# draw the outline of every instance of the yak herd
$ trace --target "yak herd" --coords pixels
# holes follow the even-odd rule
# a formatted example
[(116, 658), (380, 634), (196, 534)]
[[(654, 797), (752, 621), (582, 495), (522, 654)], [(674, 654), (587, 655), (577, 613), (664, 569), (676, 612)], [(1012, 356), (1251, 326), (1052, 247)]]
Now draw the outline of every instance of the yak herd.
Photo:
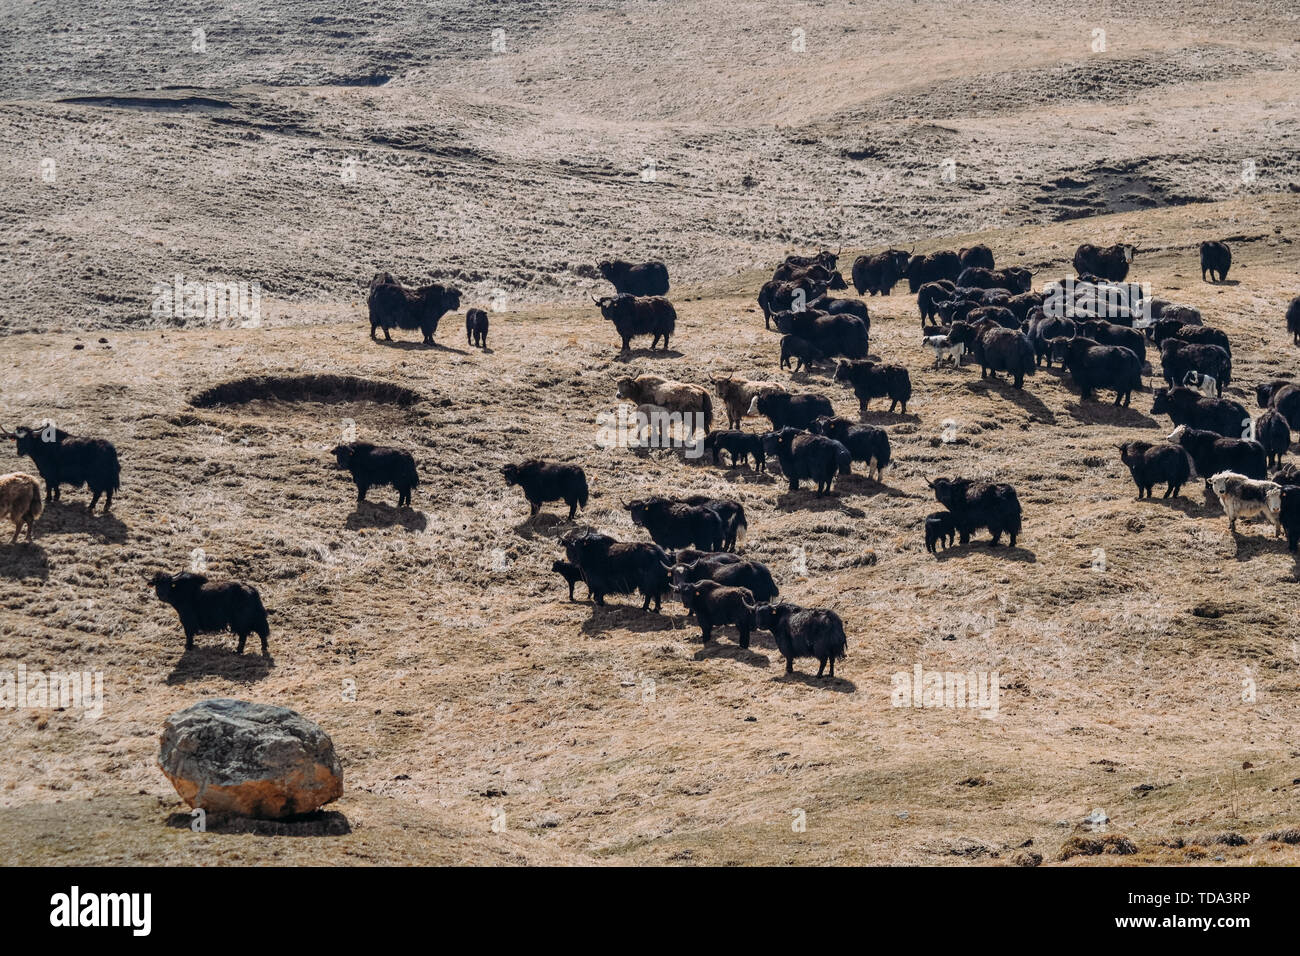
[[(1232, 343), (1223, 331), (1206, 326), (1198, 309), (1152, 296), (1145, 285), (1126, 281), (1137, 252), (1135, 245), (1080, 245), (1073, 258), (1074, 274), (1033, 288), (1033, 271), (998, 265), (985, 245), (923, 254), (893, 248), (854, 260), (850, 278), (858, 296), (891, 295), (901, 281), (916, 298), (924, 346), (956, 369), (971, 355), (986, 380), (1004, 374), (1016, 390), (1040, 367), (1060, 364), (1086, 401), (1104, 389), (1126, 407), (1157, 359), (1164, 386), (1153, 389), (1152, 415), (1168, 415), (1174, 428), (1164, 441), (1127, 440), (1118, 450), (1142, 499), (1163, 483), (1165, 498), (1177, 496), (1197, 476), (1218, 496), (1234, 534), (1238, 518), (1262, 516), (1295, 552), (1300, 541), (1300, 467), (1282, 462), (1300, 420), (1300, 385), (1279, 379), (1255, 386), (1259, 417), (1222, 394), (1232, 380)], [(650, 374), (622, 378), (616, 391), (647, 419), (683, 415), (691, 439), (699, 429), (706, 461), (763, 472), (774, 459), (792, 492), (805, 480), (822, 496), (859, 461), (873, 482), (892, 461), (888, 431), (865, 421), (874, 398), (906, 414), (913, 387), (906, 367), (870, 357), (870, 313), (864, 300), (831, 295), (849, 288), (838, 268), (838, 252), (783, 260), (757, 294), (766, 327), (780, 334), (776, 366), (800, 371), (825, 367), (832, 381), (853, 390), (863, 421), (838, 417), (828, 397), (779, 382), (715, 376), (711, 389)], [(565, 555), (552, 564), (573, 601), (576, 583), (583, 583), (593, 604), (603, 606), (608, 595), (641, 594), (645, 611), (660, 612), (663, 597), (676, 597), (697, 622), (707, 645), (718, 626), (735, 626), (740, 648), (748, 647), (753, 630), (770, 631), (790, 674), (797, 658), (816, 658), (819, 678), (846, 654), (843, 621), (832, 611), (780, 602), (777, 582), (763, 563), (741, 555), (749, 526), (738, 501), (696, 495), (683, 498), (649, 497), (624, 503), (632, 521), (651, 541), (623, 542), (591, 528), (575, 527), (559, 537)], [(0, 475), (0, 510), (29, 541), (46, 503), (59, 500), (61, 485), (89, 488), (91, 513), (103, 495), (106, 513), (121, 482), (117, 451), (106, 439), (72, 436), (51, 426), (0, 431), (38, 470), (46, 492), (27, 474)], [(149, 581), (158, 597), (177, 611), (189, 650), (196, 634), (231, 630), (242, 654), (248, 634), (258, 634), (266, 655), (269, 629), (260, 594), (250, 585), (186, 572), (156, 575)], [(939, 476), (926, 482), (942, 509), (924, 519), (925, 549), (934, 554), (984, 528), (997, 546), (1004, 535), (1013, 548), (1022, 530), (1022, 510), (1015, 488), (1005, 483)], [(604, 319), (612, 323), (625, 355), (639, 336), (666, 350), (677, 325), (665, 264), (604, 261), (596, 266), (616, 294), (592, 298)], [(410, 289), (385, 271), (371, 280), (367, 302), (371, 334), (417, 329), (431, 346), (442, 316), (461, 308), (461, 291), (438, 283)], [(399, 507), (409, 507), (420, 477), (411, 453), (356, 440), (333, 448), (335, 463), (353, 476), (359, 506), (373, 487), (394, 487)], [(500, 469), (506, 485), (521, 488), (533, 520), (547, 502), (564, 502), (571, 523), (590, 498), (587, 476), (579, 465), (530, 459)], [(1211, 240), (1199, 246), (1203, 281), (1223, 282), (1232, 264), (1228, 245)], [(473, 307), (465, 313), (467, 343), (486, 349), (490, 317)], [(1300, 346), (1299, 295), (1285, 311), (1286, 330)], [(726, 407), (727, 429), (713, 429), (714, 395)], [(744, 431), (744, 418), (757, 415), (769, 420), (767, 431)]]

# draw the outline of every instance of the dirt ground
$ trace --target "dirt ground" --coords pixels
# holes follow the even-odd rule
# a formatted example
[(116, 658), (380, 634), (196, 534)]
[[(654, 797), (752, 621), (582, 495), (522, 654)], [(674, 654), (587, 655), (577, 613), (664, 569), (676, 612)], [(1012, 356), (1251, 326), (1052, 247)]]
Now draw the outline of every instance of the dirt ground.
[[(906, 415), (870, 412), (890, 433), (895, 459), (880, 485), (854, 475), (823, 500), (768, 475), (598, 444), (596, 416), (613, 408), (618, 377), (647, 370), (695, 383), (731, 370), (825, 393), (849, 417), (858, 403), (826, 375), (781, 372), (753, 295), (784, 253), (844, 243), (843, 261), (886, 244), (930, 250), (986, 241), (1000, 260), (1060, 277), (1080, 241), (1138, 243), (1133, 278), (1199, 308), (1233, 339), (1234, 398), (1254, 410), (1253, 384), (1297, 372), (1282, 313), (1299, 289), (1295, 16), (1267, 4), (1000, 4), (732, 5), (703, 1), (647, 4), (406, 4), (386, 22), (321, 15), (319, 3), (279, 4), (206, 29), (207, 54), (190, 53), (191, 31), (211, 16), (197, 3), (154, 30), (146, 5), (83, 3), (52, 25), (30, 4), (0, 15), (0, 47), (24, 69), (0, 72), (0, 215), (13, 223), (0, 241), (0, 425), (43, 422), (113, 440), (123, 461), (122, 490), (109, 517), (85, 516), (86, 492), (72, 490), (37, 523), (35, 545), (0, 545), (0, 669), (103, 671), (104, 715), (93, 722), (72, 709), (0, 712), (0, 859), (13, 863), (1003, 864), (1036, 852), (1054, 864), (1071, 837), (1123, 834), (1137, 853), (1073, 857), (1067, 864), (1297, 863), (1300, 755), (1296, 740), (1300, 563), (1256, 521), (1230, 536), (1219, 505), (1194, 481), (1177, 501), (1139, 501), (1114, 445), (1169, 432), (1144, 390), (1127, 410), (1081, 400), (1069, 377), (1043, 368), (1018, 393), (971, 368), (933, 370), (906, 290), (871, 300), (873, 354), (908, 366), (916, 393)], [(579, 523), (641, 541), (621, 503), (644, 493), (716, 493), (743, 501), (750, 519), (745, 553), (769, 564), (786, 599), (839, 612), (850, 642), (835, 681), (787, 676), (768, 634), (742, 652), (730, 627), (706, 650), (678, 604), (647, 615), (632, 598), (572, 603), (550, 567), (569, 524), (554, 504), (535, 522), (499, 466), (533, 455), (583, 464), (594, 494)], [(346, 835), (193, 834), (156, 762), (163, 719), (198, 700), (220, 695), (285, 704), (332, 735), (344, 767)], [(188, 655), (174, 613), (151, 595), (147, 576), (194, 565), (257, 584), (272, 615), (271, 661), (209, 635)], [(433, 350), (403, 332), (390, 345), (368, 339), (361, 288), (377, 268), (458, 282), (471, 306), (500, 298), (486, 352), (462, 344), (463, 317), (447, 315)], [(618, 356), (616, 338), (588, 300), (594, 259), (611, 251), (668, 261), (679, 323), (672, 351)], [(924, 479), (956, 474), (1013, 482), (1026, 511), (1018, 548), (959, 547), (934, 557), (923, 550), (923, 516), (937, 508)], [(173, 277), (261, 283), (261, 322), (254, 328), (158, 320), (149, 304)], [(408, 511), (384, 488), (362, 509), (326, 451), (351, 434), (413, 451), (423, 480)], [(354, 400), (331, 391), (203, 407), (200, 391), (249, 376), (349, 375), (418, 392), (414, 404)], [(922, 670), (997, 673), (999, 713), (891, 706), (893, 675)], [(1235, 256), (1229, 283), (1201, 283), (1195, 245), (1227, 237)], [(488, 56), (496, 16), (506, 20), (506, 54)], [(35, 470), (2, 444), (0, 471)], [(1080, 829), (1097, 808), (1110, 819), (1103, 833)], [(1107, 29), (1107, 52), (1090, 53), (1095, 27)], [(792, 30), (805, 29), (808, 52), (790, 51)]]

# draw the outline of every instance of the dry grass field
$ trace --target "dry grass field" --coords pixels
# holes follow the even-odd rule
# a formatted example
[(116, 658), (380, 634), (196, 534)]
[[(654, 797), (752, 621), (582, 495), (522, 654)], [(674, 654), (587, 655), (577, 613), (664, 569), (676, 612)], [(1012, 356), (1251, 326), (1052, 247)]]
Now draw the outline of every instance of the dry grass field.
[[(782, 372), (753, 296), (785, 253), (844, 243), (841, 263), (889, 244), (927, 251), (985, 241), (1003, 263), (1062, 277), (1079, 242), (1137, 242), (1133, 279), (1196, 307), (1233, 338), (1234, 398), (1254, 410), (1253, 384), (1298, 371), (1282, 313), (1300, 289), (1295, 17), (1270, 4), (1144, 3), (1080, 7), (1028, 2), (945, 4), (520, 3), (515, 13), (472, 4), (433, 4), (456, 29), (428, 32), (418, 3), (379, 25), (360, 16), (312, 21), (322, 4), (300, 0), (208, 28), (207, 43), (240, 49), (221, 63), (178, 53), (207, 14), (191, 3), (157, 30), (138, 29), (147, 8), (82, 2), (67, 23), (41, 24), (35, 4), (0, 15), (0, 47), (26, 66), (0, 81), (0, 215), (15, 225), (0, 242), (0, 426), (41, 423), (112, 439), (123, 461), (122, 489), (109, 516), (85, 515), (86, 491), (70, 491), (37, 522), (35, 544), (0, 545), (0, 669), (103, 671), (103, 717), (53, 710), (0, 711), (0, 860), (10, 863), (217, 864), (1007, 864), (1036, 852), (1053, 865), (1096, 808), (1137, 853), (1072, 857), (1066, 865), (1300, 862), (1300, 563), (1256, 520), (1231, 537), (1217, 501), (1194, 480), (1176, 501), (1139, 501), (1115, 445), (1169, 433), (1147, 389), (1126, 409), (1081, 400), (1068, 376), (1041, 368), (1020, 393), (969, 366), (933, 371), (907, 286), (870, 301), (873, 355), (908, 366), (916, 394), (906, 414), (869, 413), (889, 430), (895, 461), (878, 485), (856, 474), (823, 499), (772, 476), (597, 443), (596, 416), (615, 407), (617, 378), (646, 370), (697, 383), (733, 371), (825, 393), (849, 417), (858, 403), (826, 374)], [(649, 615), (635, 598), (572, 602), (550, 566), (570, 525), (554, 503), (535, 522), (499, 467), (532, 455), (582, 464), (594, 495), (577, 523), (641, 541), (621, 503), (646, 493), (727, 495), (745, 503), (750, 529), (743, 553), (769, 564), (786, 599), (839, 612), (850, 643), (833, 681), (804, 660), (792, 678), (765, 631), (742, 651), (730, 627), (708, 649), (678, 603)], [(344, 763), (346, 833), (297, 837), (193, 831), (156, 761), (163, 718), (201, 699), (225, 696), (287, 705), (323, 726)], [(153, 597), (147, 576), (193, 565), (257, 584), (271, 613), (271, 660), (209, 634), (188, 654), (174, 612)], [(626, 356), (590, 301), (594, 259), (610, 252), (668, 261), (679, 320), (672, 351)], [(485, 351), (463, 344), (463, 315), (447, 315), (431, 350), (412, 332), (370, 341), (362, 287), (379, 267), (410, 281), (454, 280), (474, 306), (505, 290)], [(924, 481), (940, 475), (994, 478), (1017, 486), (1026, 520), (1017, 548), (989, 548), (986, 535), (933, 557), (923, 549), (923, 517), (938, 507)], [(250, 329), (156, 320), (151, 289), (173, 276), (261, 282), (262, 322)], [(411, 449), (422, 478), (411, 510), (380, 488), (362, 508), (327, 450), (355, 436)], [(997, 672), (999, 713), (891, 706), (892, 676), (923, 670)], [(1196, 243), (1227, 238), (1235, 256), (1229, 283), (1201, 283)], [(375, 386), (359, 395), (311, 385), (315, 375), (354, 376)], [(507, 24), (507, 55), (483, 57), (497, 16)], [(0, 472), (36, 469), (2, 444)], [(1089, 55), (1090, 30), (1105, 24), (1110, 50)], [(790, 54), (794, 28), (806, 28), (811, 54)], [(245, 384), (208, 403), (203, 390), (244, 379)], [(952, 155), (959, 173), (943, 185), (938, 163)]]

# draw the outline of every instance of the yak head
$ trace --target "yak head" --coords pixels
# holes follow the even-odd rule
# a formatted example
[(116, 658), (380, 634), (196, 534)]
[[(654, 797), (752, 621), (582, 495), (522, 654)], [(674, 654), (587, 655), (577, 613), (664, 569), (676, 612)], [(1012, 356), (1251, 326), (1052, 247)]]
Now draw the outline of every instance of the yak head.
[(1118, 247), (1125, 263), (1131, 264), (1134, 260), (1137, 249), (1136, 245), (1128, 244), (1119, 244)]
[(1283, 383), (1275, 381), (1255, 386), (1258, 407), (1265, 408), (1269, 406), (1276, 391), (1280, 388)]
[(937, 478), (932, 481), (927, 480), (927, 485), (934, 491), (937, 501), (952, 510), (953, 504), (964, 492), (970, 482), (966, 479), (957, 479)]
[(337, 467), (341, 469), (345, 469), (349, 468), (355, 452), (355, 443), (346, 443), (335, 446), (331, 451), (336, 460)]
[(607, 320), (616, 322), (626, 317), (630, 317), (633, 313), (635, 297), (624, 292), (613, 296), (591, 297), (600, 309), (603, 317)]
[(206, 576), (193, 572), (183, 572), (176, 574), (169, 574), (160, 572), (153, 575), (149, 580), (149, 584), (154, 590), (158, 598), (167, 603), (171, 603), (173, 598), (179, 596), (186, 591), (196, 589), (208, 581)]
[(613, 282), (617, 279), (622, 277), (627, 271), (629, 267), (628, 263), (621, 260), (601, 260), (596, 265), (597, 269), (605, 280)]
[(500, 469), (507, 486), (513, 486), (519, 483), (519, 466), (515, 464), (506, 464)]
[(623, 508), (629, 512), (634, 525), (643, 526), (650, 511), (661, 500), (656, 498), (646, 498), (624, 503)]
[(792, 612), (795, 606), (782, 602), (780, 603), (759, 603), (755, 606), (754, 617), (754, 626), (758, 629), (774, 632)]
[(1160, 387), (1153, 390), (1153, 397), (1152, 414), (1159, 414), (1167, 412), (1172, 406), (1170, 398), (1170, 389), (1167, 387)]

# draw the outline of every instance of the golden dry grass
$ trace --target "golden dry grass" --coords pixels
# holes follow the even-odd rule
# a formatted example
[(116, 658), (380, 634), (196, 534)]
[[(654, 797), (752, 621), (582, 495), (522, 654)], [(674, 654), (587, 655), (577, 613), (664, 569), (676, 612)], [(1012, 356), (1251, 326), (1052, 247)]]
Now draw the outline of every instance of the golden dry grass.
[[(69, 334), (17, 335), (0, 340), (0, 423), (54, 419), (66, 430), (112, 438), (125, 466), (112, 517), (84, 516), (85, 492), (70, 492), (38, 522), (36, 546), (0, 548), (0, 662), (32, 668), (104, 670), (107, 696), (103, 719), (82, 722), (74, 712), (8, 711), (0, 722), (0, 856), (10, 862), (183, 863), (313, 862), (1004, 863), (1026, 840), (1050, 862), (1092, 808), (1103, 808), (1138, 854), (1072, 858), (1069, 863), (1297, 862), (1296, 846), (1255, 838), (1294, 824), (1296, 810), (1297, 560), (1252, 521), (1234, 541), (1218, 508), (1194, 482), (1179, 502), (1138, 501), (1114, 444), (1168, 433), (1143, 392), (1128, 411), (1080, 400), (1058, 374), (1040, 371), (1019, 394), (971, 369), (931, 371), (910, 295), (871, 299), (873, 353), (909, 366), (917, 394), (907, 416), (871, 415), (890, 430), (896, 461), (880, 487), (854, 477), (825, 501), (748, 473), (595, 446), (595, 415), (614, 405), (614, 380), (635, 369), (701, 382), (717, 371), (774, 377), (776, 341), (753, 306), (757, 270), (711, 286), (675, 290), (681, 355), (640, 354), (620, 363), (612, 334), (588, 306), (538, 306), (494, 316), (489, 353), (463, 346), (461, 322), (449, 315), (435, 349), (371, 343), (357, 304), (265, 302), (266, 328)], [(845, 620), (850, 650), (835, 682), (786, 677), (766, 634), (742, 653), (730, 628), (706, 652), (676, 604), (650, 616), (630, 599), (571, 604), (549, 567), (566, 524), (553, 505), (530, 527), (523, 497), (500, 480), (499, 465), (534, 454), (583, 464), (594, 496), (581, 521), (624, 538), (640, 538), (619, 503), (643, 492), (729, 494), (749, 512), (748, 555), (768, 563), (789, 600), (835, 608)], [(1234, 397), (1253, 408), (1253, 383), (1294, 373), (1297, 355), (1281, 324), (1285, 304), (1300, 288), (1292, 242), (1300, 217), (1295, 197), (1268, 197), (980, 234), (1001, 259), (1058, 274), (1078, 241), (1135, 238), (1143, 248), (1134, 277), (1202, 309), (1234, 342)], [(210, 695), (283, 703), (318, 721), (333, 737), (344, 765), (349, 836), (295, 839), (191, 834), (165, 825), (180, 804), (154, 764), (164, 716)], [(185, 657), (176, 617), (143, 584), (148, 572), (186, 568), (199, 548), (213, 573), (255, 582), (272, 612), (272, 663), (233, 656), (234, 638), (207, 636)], [(1018, 549), (958, 548), (937, 560), (922, 549), (922, 517), (936, 508), (923, 479), (944, 473), (996, 477), (1019, 488), (1026, 526)], [(250, 375), (346, 374), (401, 385), (427, 397), (409, 408), (365, 402), (264, 402), (196, 409), (187, 400), (201, 389)], [(362, 438), (410, 447), (422, 474), (413, 512), (394, 512), (391, 489), (357, 513), (350, 483), (328, 465), (326, 449), (343, 437), (348, 418)], [(924, 668), (999, 672), (1002, 705), (995, 721), (963, 711), (890, 707), (891, 674)], [(1195, 242), (1236, 235), (1233, 285), (1201, 284)], [(813, 374), (793, 381), (831, 396), (840, 414), (857, 413), (851, 393)], [(1244, 846), (1177, 847), (1232, 830), (1249, 838)], [(5, 445), (0, 470), (34, 471)], [(793, 570), (793, 547), (803, 547), (808, 574)], [(1242, 701), (1243, 678), (1255, 682), (1255, 702)], [(950, 420), (959, 440), (939, 440)], [(790, 826), (806, 810), (806, 833)]]

